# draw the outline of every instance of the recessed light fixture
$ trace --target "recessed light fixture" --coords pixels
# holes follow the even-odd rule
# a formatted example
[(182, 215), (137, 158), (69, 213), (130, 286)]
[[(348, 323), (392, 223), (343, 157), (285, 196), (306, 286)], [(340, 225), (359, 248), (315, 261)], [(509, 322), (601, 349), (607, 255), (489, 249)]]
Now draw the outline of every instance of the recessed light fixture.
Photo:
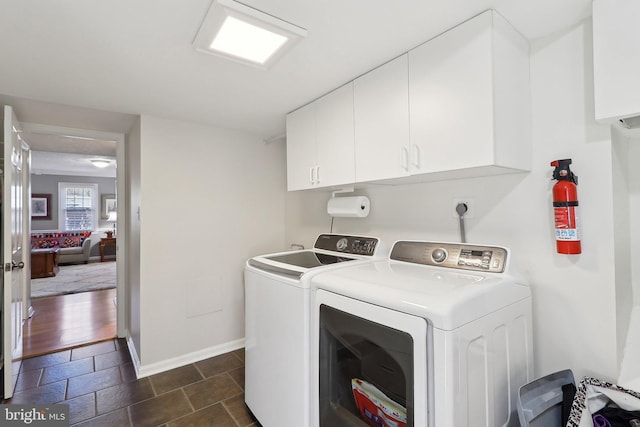
[(93, 159), (89, 161), (95, 166), (99, 168), (105, 168), (110, 165), (111, 162), (109, 160), (101, 159)]
[(197, 51), (216, 55), (266, 69), (276, 61), (300, 39), (306, 37), (307, 32), (303, 29), (273, 16), (232, 0), (214, 0), (198, 32), (193, 44)]

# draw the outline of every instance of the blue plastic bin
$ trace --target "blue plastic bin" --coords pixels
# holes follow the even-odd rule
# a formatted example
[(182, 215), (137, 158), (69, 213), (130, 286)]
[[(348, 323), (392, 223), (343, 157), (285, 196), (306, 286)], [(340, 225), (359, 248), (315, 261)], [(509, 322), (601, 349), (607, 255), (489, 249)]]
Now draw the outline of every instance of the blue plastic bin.
[(538, 379), (523, 386), (519, 390), (517, 405), (517, 409), (521, 427), (564, 427), (562, 424), (562, 409), (564, 397), (562, 387), (571, 384), (575, 386), (575, 382), (573, 374), (571, 370), (563, 370)]

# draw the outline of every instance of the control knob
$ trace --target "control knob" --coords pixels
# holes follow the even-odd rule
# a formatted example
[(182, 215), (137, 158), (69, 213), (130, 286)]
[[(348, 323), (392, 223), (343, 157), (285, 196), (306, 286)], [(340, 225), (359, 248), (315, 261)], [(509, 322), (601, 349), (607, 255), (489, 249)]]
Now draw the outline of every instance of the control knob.
[(346, 238), (340, 238), (336, 244), (336, 247), (338, 251), (343, 251), (347, 248), (348, 244), (348, 239)]
[(445, 249), (441, 248), (436, 248), (438, 249), (433, 250), (431, 254), (432, 260), (437, 263), (441, 263), (445, 261), (447, 257), (447, 253)]

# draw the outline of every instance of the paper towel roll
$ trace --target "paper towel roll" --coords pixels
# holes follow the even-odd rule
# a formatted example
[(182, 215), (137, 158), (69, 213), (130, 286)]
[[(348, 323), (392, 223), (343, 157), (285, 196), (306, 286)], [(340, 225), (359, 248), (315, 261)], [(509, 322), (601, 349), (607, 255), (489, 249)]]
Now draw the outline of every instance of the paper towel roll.
[(370, 209), (370, 200), (365, 196), (356, 196), (352, 197), (334, 197), (328, 200), (327, 210), (328, 214), (334, 217), (356, 217), (363, 218), (368, 216)]

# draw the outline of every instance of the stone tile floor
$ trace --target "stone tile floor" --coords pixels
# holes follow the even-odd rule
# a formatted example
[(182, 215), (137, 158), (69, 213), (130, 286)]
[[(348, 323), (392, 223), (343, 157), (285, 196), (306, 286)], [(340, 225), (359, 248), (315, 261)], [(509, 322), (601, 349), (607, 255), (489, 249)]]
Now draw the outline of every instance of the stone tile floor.
[(118, 339), (27, 359), (23, 361), (13, 398), (2, 403), (25, 404), (49, 404), (60, 403), (69, 405), (70, 426), (128, 426), (137, 427), (156, 426), (171, 427), (196, 426), (235, 427), (260, 426), (244, 405), (244, 350), (238, 350), (148, 377), (137, 380), (126, 345), (126, 341)]

